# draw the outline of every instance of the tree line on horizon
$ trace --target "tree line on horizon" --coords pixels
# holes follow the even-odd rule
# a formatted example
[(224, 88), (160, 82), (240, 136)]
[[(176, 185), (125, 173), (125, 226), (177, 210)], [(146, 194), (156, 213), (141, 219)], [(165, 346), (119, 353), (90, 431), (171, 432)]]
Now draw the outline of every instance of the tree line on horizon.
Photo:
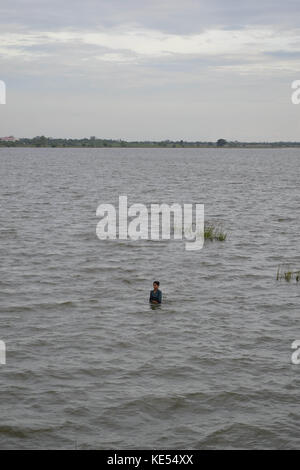
[(57, 138), (42, 136), (38, 136), (31, 138), (21, 138), (14, 141), (0, 141), (0, 146), (5, 147), (83, 147), (93, 148), (110, 147), (150, 147), (173, 148), (182, 148), (186, 147), (190, 148), (207, 147), (243, 147), (254, 146), (277, 147), (291, 147), (300, 146), (300, 142), (276, 141), (278, 142), (251, 142), (231, 141), (221, 138), (214, 142), (210, 141), (191, 141), (179, 140), (175, 141), (171, 140), (154, 141), (150, 140), (142, 141), (128, 141), (120, 139), (105, 139), (94, 136), (87, 138), (76, 139), (70, 138)]

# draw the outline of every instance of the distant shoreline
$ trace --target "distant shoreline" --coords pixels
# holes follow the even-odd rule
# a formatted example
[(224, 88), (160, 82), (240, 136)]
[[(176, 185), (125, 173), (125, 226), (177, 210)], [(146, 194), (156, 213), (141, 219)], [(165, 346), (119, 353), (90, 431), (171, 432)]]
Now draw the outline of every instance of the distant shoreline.
[(254, 148), (258, 149), (273, 148), (300, 148), (300, 142), (287, 142), (283, 141), (271, 142), (250, 142), (228, 141), (224, 139), (220, 139), (216, 142), (186, 141), (172, 141), (168, 140), (158, 141), (131, 141), (107, 139), (102, 139), (94, 137), (79, 139), (59, 139), (41, 136), (30, 139), (28, 138), (16, 139), (11, 135), (10, 140), (0, 139), (0, 147), (37, 148), (224, 148), (228, 148), (232, 149), (237, 148), (244, 148), (248, 149)]
[(191, 146), (189, 145), (173, 147), (163, 147), (156, 145), (146, 146), (129, 145), (124, 147), (124, 146), (87, 146), (62, 145), (48, 146), (24, 145), (0, 145), (0, 149), (3, 148), (56, 148), (64, 149), (62, 148), (93, 149), (91, 148), (97, 149), (101, 148), (103, 149), (122, 148), (126, 148), (130, 149), (135, 148), (145, 148), (162, 149), (166, 148), (170, 149), (174, 148), (180, 149), (184, 148), (189, 149), (235, 149), (271, 149), (294, 148), (300, 148), (300, 145), (283, 145), (279, 146), (273, 145), (254, 145), (232, 146), (219, 147), (217, 146)]

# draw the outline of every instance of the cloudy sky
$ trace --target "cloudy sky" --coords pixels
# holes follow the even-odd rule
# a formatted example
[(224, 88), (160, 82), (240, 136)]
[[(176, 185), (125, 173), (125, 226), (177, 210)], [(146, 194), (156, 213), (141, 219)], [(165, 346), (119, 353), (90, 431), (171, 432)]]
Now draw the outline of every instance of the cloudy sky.
[(140, 139), (216, 140), (221, 137), (231, 140), (300, 140), (300, 107), (291, 103), (291, 82), (300, 78), (300, 0), (131, 0), (51, 0), (0, 0), (0, 79), (5, 81), (7, 88), (7, 105), (0, 105), (0, 135), (14, 135), (19, 137), (41, 135), (57, 137), (81, 137), (94, 135), (105, 138)]

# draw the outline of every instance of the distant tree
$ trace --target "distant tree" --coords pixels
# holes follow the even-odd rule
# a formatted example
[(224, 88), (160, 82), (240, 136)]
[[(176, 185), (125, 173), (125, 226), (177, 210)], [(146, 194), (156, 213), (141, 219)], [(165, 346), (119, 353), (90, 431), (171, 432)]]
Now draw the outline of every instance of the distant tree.
[(217, 146), (224, 146), (227, 142), (226, 140), (221, 138), (222, 139), (218, 139), (217, 144)]
[(37, 136), (32, 139), (33, 146), (34, 144), (37, 147), (44, 147), (48, 145), (48, 138), (44, 136)]

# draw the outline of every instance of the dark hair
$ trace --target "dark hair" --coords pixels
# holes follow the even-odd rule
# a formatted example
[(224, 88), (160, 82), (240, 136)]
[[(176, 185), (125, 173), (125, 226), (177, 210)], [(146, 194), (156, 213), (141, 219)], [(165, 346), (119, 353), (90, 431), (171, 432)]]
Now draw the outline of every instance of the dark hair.
[(158, 281), (154, 281), (153, 284), (156, 284), (158, 287), (160, 284), (160, 282)]

